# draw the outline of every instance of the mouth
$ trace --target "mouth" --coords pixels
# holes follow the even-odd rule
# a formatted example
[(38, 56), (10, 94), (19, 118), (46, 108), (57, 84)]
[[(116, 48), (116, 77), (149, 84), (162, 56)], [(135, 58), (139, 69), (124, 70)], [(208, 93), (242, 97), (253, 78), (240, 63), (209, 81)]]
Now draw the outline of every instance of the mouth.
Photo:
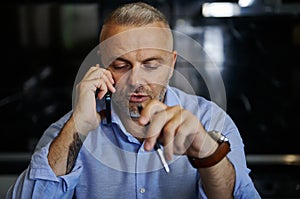
[(142, 103), (148, 100), (150, 97), (146, 94), (144, 94), (134, 93), (130, 95), (129, 100), (130, 103)]
[(141, 104), (149, 99), (149, 96), (144, 94), (137, 94), (133, 93), (135, 94), (131, 94), (129, 100), (129, 113), (131, 118), (134, 119), (138, 119), (140, 116), (140, 112), (139, 107), (142, 106)]
[(142, 93), (132, 93), (129, 98), (129, 114), (132, 119), (138, 119), (140, 116), (140, 111), (141, 113), (140, 107), (142, 107), (142, 104), (150, 99), (150, 96), (146, 94)]

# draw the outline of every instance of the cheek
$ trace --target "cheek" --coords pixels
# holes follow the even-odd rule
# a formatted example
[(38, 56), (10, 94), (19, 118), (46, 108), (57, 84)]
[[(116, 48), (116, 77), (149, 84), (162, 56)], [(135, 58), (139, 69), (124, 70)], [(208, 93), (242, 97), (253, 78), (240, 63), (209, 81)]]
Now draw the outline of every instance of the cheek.
[(112, 74), (115, 82), (115, 87), (121, 89), (125, 87), (126, 87), (126, 86), (128, 83), (128, 76), (125, 72), (125, 74), (121, 73), (114, 73)]
[(114, 87), (116, 88), (116, 93), (113, 95), (118, 96), (119, 99), (121, 95), (123, 98), (124, 92), (124, 90), (127, 84), (126, 85), (125, 79), (123, 75), (118, 73), (113, 73), (112, 71), (113, 80), (114, 78), (115, 83)]
[(165, 85), (157, 84), (149, 84), (149, 86), (153, 94), (153, 97), (157, 98), (158, 97), (163, 94), (164, 94), (164, 92), (166, 88), (166, 87)]
[(145, 77), (145, 82), (147, 82), (149, 84), (157, 85), (162, 86), (166, 86), (166, 85), (168, 82), (170, 74), (165, 71), (157, 71), (159, 72), (152, 73), (148, 73)]
[(112, 73), (113, 78), (115, 82), (115, 83), (119, 82), (119, 81), (121, 77), (121, 75), (117, 73), (113, 72)]
[(160, 90), (168, 85), (169, 81), (169, 79), (164, 76), (162, 76), (157, 78), (155, 79), (157, 80), (152, 80), (151, 84), (154, 84), (156, 88), (156, 89)]

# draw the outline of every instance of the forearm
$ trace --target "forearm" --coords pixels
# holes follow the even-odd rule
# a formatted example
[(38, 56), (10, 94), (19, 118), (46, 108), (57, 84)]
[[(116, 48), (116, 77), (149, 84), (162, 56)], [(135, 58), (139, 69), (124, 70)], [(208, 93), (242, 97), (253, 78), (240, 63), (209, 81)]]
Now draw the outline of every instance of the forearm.
[(227, 158), (225, 158), (222, 160), (217, 164), (211, 167), (207, 168), (202, 168), (198, 170), (200, 174), (202, 183), (206, 194), (208, 198), (223, 198), (221, 199), (228, 198), (233, 198), (233, 193), (235, 181), (235, 171), (233, 166), (229, 161)]
[(83, 141), (81, 139), (78, 132), (76, 132), (76, 129), (73, 117), (71, 116), (69, 120), (66, 123), (59, 134), (53, 141), (50, 146), (48, 156), (48, 161), (50, 166), (56, 175), (59, 176), (67, 174), (72, 170), (78, 154), (82, 146)]

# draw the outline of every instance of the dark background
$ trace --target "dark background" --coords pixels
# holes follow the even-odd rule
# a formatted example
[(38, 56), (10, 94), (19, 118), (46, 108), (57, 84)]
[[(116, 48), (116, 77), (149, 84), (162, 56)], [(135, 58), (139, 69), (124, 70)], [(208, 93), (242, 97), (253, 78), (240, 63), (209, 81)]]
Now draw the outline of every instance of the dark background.
[[(159, 0), (155, 1), (145, 1), (157, 7), (166, 14), (173, 29), (181, 30), (201, 44), (210, 43), (206, 39), (212, 31), (211, 39), (212, 44), (220, 39), (219, 46), (212, 45), (212, 51), (217, 51), (222, 53), (223, 58), (215, 61), (218, 66), (222, 67), (222, 75), (225, 86), (227, 98), (227, 113), (232, 117), (239, 129), (245, 144), (245, 149), (254, 180), (263, 196), (268, 197), (300, 197), (300, 181), (298, 169), (299, 161), (291, 164), (277, 159), (278, 155), (300, 155), (299, 138), (300, 108), (298, 103), (300, 99), (300, 15), (300, 3), (296, 1), (269, 1), (257, 0), (250, 8), (244, 8), (242, 13), (237, 16), (227, 17), (203, 17), (201, 9), (204, 2), (221, 2), (219, 1), (198, 1), (192, 0), (184, 1)], [(0, 129), (1, 134), (0, 155), (31, 154), (35, 145), (47, 127), (69, 111), (72, 107), (72, 94), (73, 84), (78, 70), (85, 57), (98, 43), (98, 36), (104, 16), (111, 10), (122, 3), (131, 1), (72, 1), (16, 1), (1, 5), (1, 46), (0, 111), (1, 122)], [(183, 71), (186, 78), (190, 80), (197, 94), (209, 97), (205, 84), (193, 68), (179, 59), (176, 67)], [(5, 168), (1, 173), (18, 173), (26, 167), (28, 160), (19, 160), (7, 161), (3, 159), (2, 164)], [(255, 157), (271, 157), (270, 162), (258, 161), (251, 161)], [(175, 80), (171, 82), (176, 85), (181, 83)], [(227, 2), (238, 3), (232, 0)]]

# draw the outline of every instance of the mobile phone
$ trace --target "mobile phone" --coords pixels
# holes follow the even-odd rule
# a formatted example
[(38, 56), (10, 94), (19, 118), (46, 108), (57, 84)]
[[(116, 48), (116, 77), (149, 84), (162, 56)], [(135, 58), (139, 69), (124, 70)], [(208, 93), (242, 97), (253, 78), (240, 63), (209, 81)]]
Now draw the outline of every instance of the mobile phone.
[[(106, 106), (105, 115), (106, 113), (107, 124), (111, 124), (111, 97), (112, 93), (109, 91), (105, 94), (104, 98)], [(95, 97), (97, 100), (98, 92), (99, 94), (99, 89), (97, 89), (95, 93)]]
[(105, 94), (104, 99), (105, 97), (106, 110), (106, 114), (107, 124), (111, 124), (111, 97), (112, 93), (109, 91)]

